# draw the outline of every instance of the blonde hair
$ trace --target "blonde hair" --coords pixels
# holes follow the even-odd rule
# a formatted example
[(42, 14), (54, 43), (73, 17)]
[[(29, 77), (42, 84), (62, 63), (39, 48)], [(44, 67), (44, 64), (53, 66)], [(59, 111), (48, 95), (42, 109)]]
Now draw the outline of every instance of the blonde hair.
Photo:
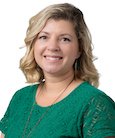
[[(27, 49), (27, 50), (24, 56), (20, 61), (20, 67), (26, 77), (28, 83), (32, 83), (39, 82), (44, 79), (44, 76), (42, 70), (36, 62), (34, 56), (33, 46), (36, 40), (36, 38), (39, 33), (44, 27), (46, 23), (49, 19), (60, 20), (66, 20), (71, 22), (74, 26), (76, 35), (78, 39), (79, 44), (79, 48), (81, 52), (81, 55), (77, 61), (77, 67), (74, 67), (75, 73), (75, 77), (78, 78), (83, 79), (81, 80), (87, 81), (91, 84), (97, 87), (98, 87), (99, 81), (99, 75), (97, 71), (93, 62), (94, 61), (94, 57), (92, 53), (92, 41), (90, 33), (86, 24), (84, 20), (83, 14), (79, 9), (72, 5), (67, 3), (62, 3), (64, 4), (57, 4), (51, 5), (47, 7), (31, 18), (29, 22), (29, 26), (27, 30), (25, 41), (25, 42)], [(76, 66), (76, 64), (73, 65)]]

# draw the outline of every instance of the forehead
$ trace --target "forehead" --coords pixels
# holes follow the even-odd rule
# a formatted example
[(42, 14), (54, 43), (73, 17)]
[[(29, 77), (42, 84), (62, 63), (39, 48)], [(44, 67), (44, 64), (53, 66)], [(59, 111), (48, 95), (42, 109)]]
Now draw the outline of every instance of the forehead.
[(68, 33), (75, 34), (75, 32), (73, 23), (67, 20), (57, 20), (51, 19), (47, 21), (44, 27), (41, 31), (42, 32), (46, 32), (50, 33), (54, 32), (61, 33)]

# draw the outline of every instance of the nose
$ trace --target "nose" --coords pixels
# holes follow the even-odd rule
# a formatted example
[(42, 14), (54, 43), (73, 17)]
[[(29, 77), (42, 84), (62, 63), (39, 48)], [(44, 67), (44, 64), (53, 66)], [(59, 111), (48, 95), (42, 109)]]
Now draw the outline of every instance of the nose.
[(59, 51), (60, 50), (58, 40), (57, 40), (53, 38), (49, 40), (49, 42), (47, 46), (47, 50), (52, 51)]

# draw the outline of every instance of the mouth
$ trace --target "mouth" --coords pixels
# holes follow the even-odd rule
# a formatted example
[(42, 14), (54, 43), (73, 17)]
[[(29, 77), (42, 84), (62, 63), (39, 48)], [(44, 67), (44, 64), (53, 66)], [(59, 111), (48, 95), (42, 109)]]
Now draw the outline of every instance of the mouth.
[(46, 60), (54, 61), (58, 61), (63, 59), (63, 57), (59, 56), (53, 56), (45, 55), (44, 58), (48, 59)]

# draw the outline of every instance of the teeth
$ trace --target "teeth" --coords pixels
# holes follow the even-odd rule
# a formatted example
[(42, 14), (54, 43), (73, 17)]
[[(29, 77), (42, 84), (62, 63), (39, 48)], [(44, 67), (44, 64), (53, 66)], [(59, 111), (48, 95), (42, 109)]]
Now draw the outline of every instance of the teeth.
[(47, 57), (46, 55), (46, 59), (54, 61), (55, 60), (60, 60), (62, 58), (58, 57)]
[(46, 57), (46, 59), (51, 60), (60, 60), (60, 58), (54, 57)]

